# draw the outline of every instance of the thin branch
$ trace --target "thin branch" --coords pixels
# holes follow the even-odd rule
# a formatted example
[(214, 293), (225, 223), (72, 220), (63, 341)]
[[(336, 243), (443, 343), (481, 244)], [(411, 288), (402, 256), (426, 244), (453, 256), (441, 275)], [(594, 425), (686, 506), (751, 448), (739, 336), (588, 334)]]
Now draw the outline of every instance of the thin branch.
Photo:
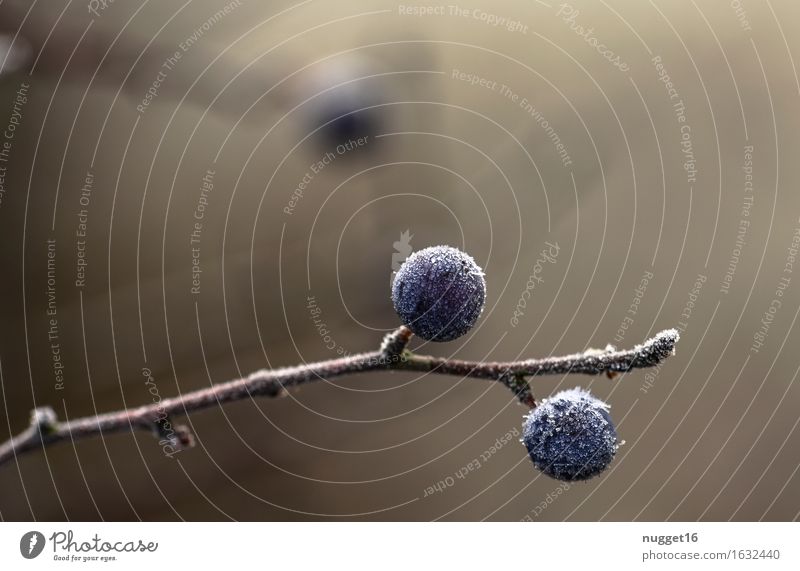
[(307, 383), (354, 373), (384, 370), (408, 370), (486, 379), (500, 382), (512, 390), (521, 402), (531, 408), (537, 405), (526, 377), (541, 375), (579, 373), (593, 375), (606, 373), (610, 376), (633, 369), (657, 366), (673, 353), (679, 336), (675, 329), (666, 330), (630, 350), (618, 351), (610, 345), (604, 350), (591, 350), (567, 356), (511, 362), (473, 362), (418, 355), (406, 349), (413, 333), (404, 325), (385, 336), (379, 350), (295, 367), (256, 371), (245, 377), (144, 406), (62, 422), (58, 421), (55, 412), (49, 407), (37, 408), (32, 412), (30, 426), (17, 436), (0, 445), (0, 465), (23, 453), (65, 440), (74, 440), (104, 434), (142, 430), (154, 432), (163, 448), (175, 451), (192, 445), (193, 439), (186, 426), (172, 426), (171, 419), (192, 412), (258, 396), (277, 397), (285, 394), (288, 389)]

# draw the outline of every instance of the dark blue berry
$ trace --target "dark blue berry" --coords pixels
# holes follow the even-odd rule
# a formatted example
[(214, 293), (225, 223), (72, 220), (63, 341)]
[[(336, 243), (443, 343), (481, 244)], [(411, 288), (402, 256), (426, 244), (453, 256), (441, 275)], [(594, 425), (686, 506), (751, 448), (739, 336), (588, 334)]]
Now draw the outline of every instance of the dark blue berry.
[(481, 314), (485, 301), (485, 282), (482, 270), (468, 254), (448, 246), (434, 246), (414, 253), (406, 260), (398, 271), (392, 286), (392, 298), (395, 309), (403, 322), (418, 336), (429, 341), (450, 341), (463, 335), (471, 329)]
[(609, 406), (581, 388), (559, 392), (553, 397), (542, 401), (526, 418), (523, 429), (523, 441), (535, 466), (553, 478), (567, 481), (586, 480), (599, 474), (610, 464), (618, 448), (616, 430), (608, 412)]
[[(368, 144), (363, 145), (363, 150), (370, 150), (374, 145), (375, 135), (380, 132), (381, 123), (378, 113), (372, 109), (360, 110), (343, 102), (335, 102), (326, 106), (314, 119), (313, 128), (319, 127), (318, 137), (326, 150), (361, 139), (366, 139)], [(340, 152), (337, 148), (336, 152), (340, 155), (350, 155), (351, 153)], [(358, 145), (355, 149), (362, 150), (362, 145)]]

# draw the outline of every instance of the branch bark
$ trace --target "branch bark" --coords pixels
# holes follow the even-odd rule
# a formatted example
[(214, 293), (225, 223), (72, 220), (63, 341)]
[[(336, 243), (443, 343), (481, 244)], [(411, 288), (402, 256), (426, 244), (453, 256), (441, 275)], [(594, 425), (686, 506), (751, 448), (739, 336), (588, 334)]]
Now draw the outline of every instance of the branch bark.
[(378, 350), (321, 362), (292, 367), (257, 371), (245, 377), (140, 407), (61, 422), (50, 407), (35, 408), (28, 428), (0, 446), (0, 466), (26, 452), (42, 448), (60, 441), (75, 440), (98, 435), (139, 430), (151, 431), (160, 438), (163, 445), (178, 449), (191, 446), (194, 441), (186, 426), (172, 426), (172, 418), (226, 403), (259, 396), (277, 397), (294, 387), (307, 383), (355, 373), (384, 370), (405, 370), (479, 378), (501, 382), (511, 390), (524, 405), (534, 408), (536, 403), (527, 378), (540, 375), (577, 373), (593, 375), (606, 373), (610, 376), (635, 369), (657, 366), (673, 353), (680, 335), (673, 329), (663, 331), (644, 343), (629, 350), (617, 351), (612, 345), (603, 350), (591, 350), (566, 356), (510, 362), (482, 362), (455, 360), (414, 354), (406, 348), (413, 334), (407, 327), (403, 326), (386, 335)]

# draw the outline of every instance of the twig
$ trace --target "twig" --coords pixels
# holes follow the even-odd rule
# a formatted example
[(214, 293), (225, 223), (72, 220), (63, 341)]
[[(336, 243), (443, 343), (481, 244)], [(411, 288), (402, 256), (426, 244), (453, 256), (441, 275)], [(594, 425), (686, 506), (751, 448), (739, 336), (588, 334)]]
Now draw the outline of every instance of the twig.
[(643, 344), (626, 351), (618, 351), (610, 345), (604, 350), (592, 350), (567, 356), (511, 362), (473, 362), (418, 355), (406, 349), (413, 333), (404, 325), (385, 336), (379, 350), (301, 366), (257, 371), (246, 377), (195, 391), (154, 404), (62, 422), (58, 421), (55, 412), (49, 407), (37, 408), (32, 412), (30, 426), (18, 435), (0, 446), (0, 465), (23, 453), (65, 440), (76, 440), (96, 435), (139, 430), (152, 431), (160, 440), (161, 445), (176, 450), (193, 445), (192, 438), (186, 426), (172, 426), (171, 419), (191, 412), (257, 396), (275, 397), (285, 394), (286, 390), (306, 383), (354, 373), (383, 370), (408, 370), (486, 379), (500, 382), (512, 390), (521, 402), (531, 408), (537, 406), (526, 377), (541, 375), (578, 373), (594, 375), (605, 373), (611, 375), (635, 369), (656, 366), (673, 353), (680, 335), (673, 329), (663, 331)]

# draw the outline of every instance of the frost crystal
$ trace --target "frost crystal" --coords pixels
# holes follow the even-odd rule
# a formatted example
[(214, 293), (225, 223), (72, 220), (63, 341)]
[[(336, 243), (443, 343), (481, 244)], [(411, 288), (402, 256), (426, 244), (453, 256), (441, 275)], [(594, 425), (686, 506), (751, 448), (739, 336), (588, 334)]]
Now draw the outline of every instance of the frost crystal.
[(618, 448), (616, 430), (608, 412), (609, 406), (582, 389), (577, 388), (558, 393), (553, 397), (542, 401), (526, 418), (523, 428), (523, 441), (535, 466), (553, 478), (566, 481), (586, 480), (599, 474), (610, 464)]

